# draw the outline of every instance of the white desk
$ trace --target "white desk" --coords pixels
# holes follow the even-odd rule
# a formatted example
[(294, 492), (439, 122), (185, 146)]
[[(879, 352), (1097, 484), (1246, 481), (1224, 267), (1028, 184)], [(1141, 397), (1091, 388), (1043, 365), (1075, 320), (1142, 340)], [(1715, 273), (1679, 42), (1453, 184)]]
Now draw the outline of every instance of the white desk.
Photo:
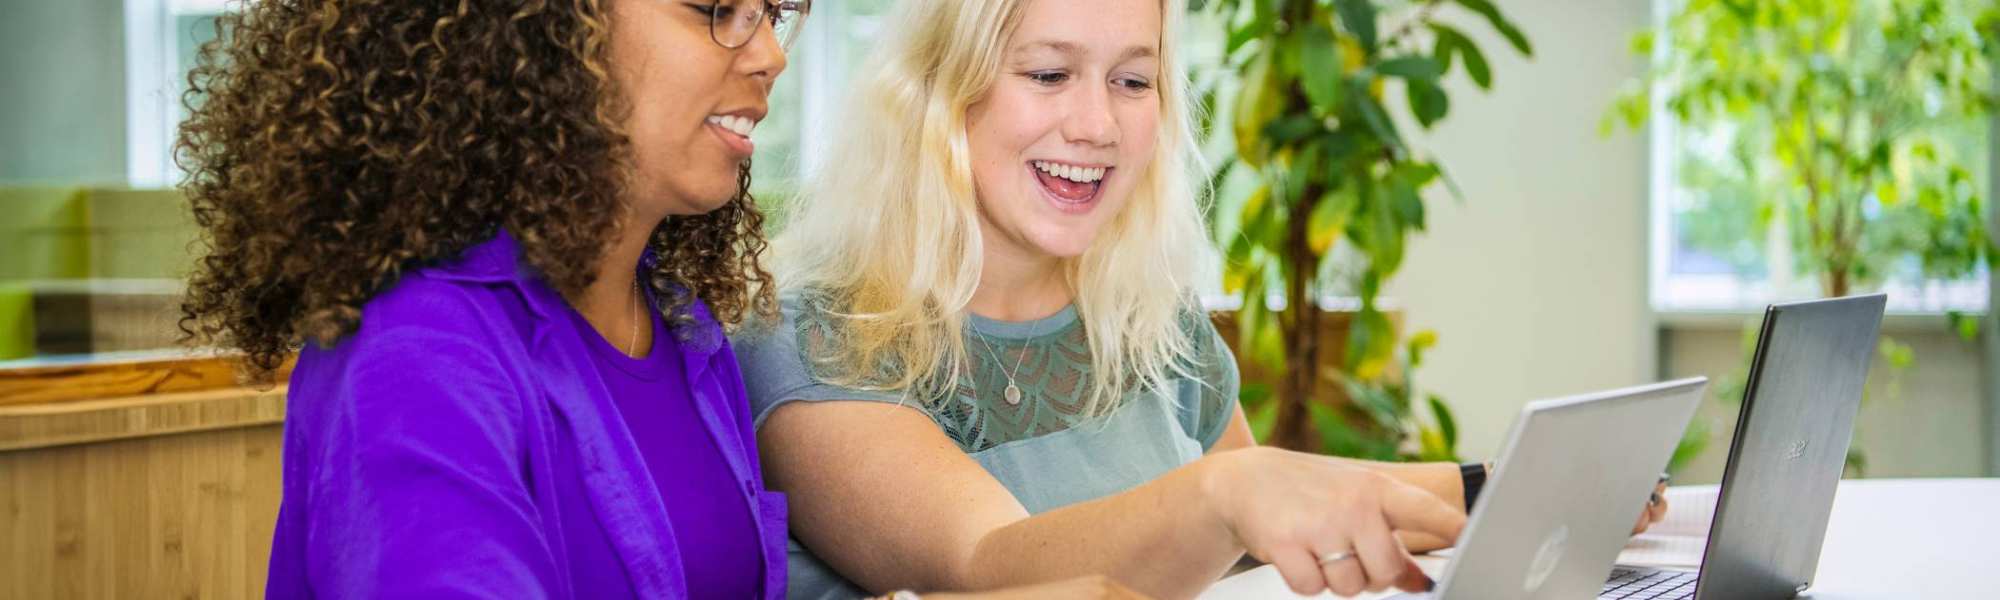
[[(1835, 502), (1813, 587), (1806, 597), (1818, 600), (1929, 598), (2000, 598), (2000, 507), (2000, 479), (1911, 479), (1842, 481)], [(1705, 524), (1713, 510), (1714, 485), (1672, 488), (1668, 524), (1679, 525), (1660, 535), (1650, 533), (1634, 540), (1622, 557), (1620, 563), (1659, 564), (1698, 562), (1699, 558), (1667, 547), (1673, 540), (1702, 533), (1683, 527), (1689, 523)], [(1222, 580), (1203, 595), (1202, 599), (1295, 598), (1272, 566), (1263, 566)], [(1434, 577), (1443, 571), (1447, 558), (1426, 555), (1417, 560)], [(1357, 598), (1384, 598), (1394, 594), (1366, 594)]]

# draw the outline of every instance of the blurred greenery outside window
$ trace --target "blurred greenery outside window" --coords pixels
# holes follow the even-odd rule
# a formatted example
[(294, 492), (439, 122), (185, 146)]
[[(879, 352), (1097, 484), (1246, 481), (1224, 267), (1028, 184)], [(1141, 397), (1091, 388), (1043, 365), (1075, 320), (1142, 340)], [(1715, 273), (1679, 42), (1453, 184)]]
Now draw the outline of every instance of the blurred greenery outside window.
[(757, 147), (753, 162), (752, 193), (767, 214), (767, 232), (782, 228), (790, 201), (795, 197), (806, 174), (819, 167), (815, 162), (823, 157), (850, 80), (876, 40), (884, 34), (884, 19), (895, 0), (839, 0), (816, 3), (799, 40), (793, 46), (786, 71), (777, 81), (769, 100), (770, 113), (757, 127), (752, 136)]
[[(1775, 301), (1819, 297), (1822, 289), (1817, 274), (1803, 269), (1797, 215), (1773, 214), (1775, 203), (1762, 201), (1786, 193), (1785, 182), (1753, 179), (1745, 166), (1767, 158), (1736, 156), (1737, 139), (1764, 139), (1771, 135), (1769, 123), (1742, 121), (1696, 126), (1676, 121), (1672, 112), (1656, 97), (1651, 108), (1650, 223), (1651, 300), (1654, 310), (1665, 312), (1749, 311)], [(1917, 252), (1904, 252), (1878, 266), (1879, 290), (1889, 293), (1890, 311), (1920, 313), (1981, 312), (1989, 306), (1988, 272), (1982, 266), (1969, 276), (1949, 279), (1928, 276)], [(1980, 196), (1989, 191), (1991, 124), (1984, 118), (1961, 118), (1922, 128), (1924, 134), (1934, 135), (1938, 155), (1960, 158)], [(1870, 246), (1883, 249), (1917, 248), (1925, 244), (1929, 222), (1908, 201), (1886, 204), (1872, 192), (1862, 202), (1870, 228), (1864, 235)], [(1851, 43), (1864, 46), (1850, 54), (1864, 56), (1881, 53), (1882, 36), (1856, 36)], [(1655, 0), (1656, 14), (1662, 22), (1683, 0)], [(1661, 35), (1656, 43), (1665, 46), (1673, 38)]]
[[(796, 191), (811, 151), (820, 148), (844, 92), (844, 84), (882, 29), (881, 20), (894, 0), (845, 0), (817, 3), (801, 39), (792, 49), (787, 72), (779, 78), (770, 98), (770, 113), (752, 135), (759, 147), (753, 162), (753, 194), (770, 210), (779, 213)], [(131, 90), (131, 184), (137, 187), (169, 187), (178, 181), (178, 169), (172, 165), (170, 152), (176, 125), (187, 113), (178, 100), (186, 88), (186, 76), (195, 64), (200, 45), (215, 38), (214, 20), (235, 4), (224, 0), (127, 0)]]

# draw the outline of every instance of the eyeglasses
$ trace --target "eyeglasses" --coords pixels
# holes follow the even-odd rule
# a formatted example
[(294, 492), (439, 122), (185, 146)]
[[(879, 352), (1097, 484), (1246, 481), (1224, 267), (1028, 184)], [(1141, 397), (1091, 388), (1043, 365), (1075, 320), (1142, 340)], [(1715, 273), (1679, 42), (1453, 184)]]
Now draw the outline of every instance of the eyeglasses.
[(781, 48), (789, 50), (810, 11), (811, 0), (772, 1), (768, 0), (720, 0), (711, 4), (709, 12), (711, 37), (717, 44), (730, 49), (741, 48), (749, 43), (767, 20)]

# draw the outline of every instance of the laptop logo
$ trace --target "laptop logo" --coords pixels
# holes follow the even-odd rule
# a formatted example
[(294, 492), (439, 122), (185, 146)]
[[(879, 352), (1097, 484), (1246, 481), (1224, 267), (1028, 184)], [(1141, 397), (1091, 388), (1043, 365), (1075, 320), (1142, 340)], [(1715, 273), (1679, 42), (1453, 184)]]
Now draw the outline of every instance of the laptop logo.
[(1560, 526), (1542, 542), (1530, 565), (1523, 586), (1523, 592), (1533, 595), (1555, 571), (1566, 548), (1568, 533), (1568, 526)]
[(1808, 440), (1802, 439), (1790, 444), (1785, 457), (1788, 460), (1796, 460), (1801, 458), (1805, 453), (1808, 446)]

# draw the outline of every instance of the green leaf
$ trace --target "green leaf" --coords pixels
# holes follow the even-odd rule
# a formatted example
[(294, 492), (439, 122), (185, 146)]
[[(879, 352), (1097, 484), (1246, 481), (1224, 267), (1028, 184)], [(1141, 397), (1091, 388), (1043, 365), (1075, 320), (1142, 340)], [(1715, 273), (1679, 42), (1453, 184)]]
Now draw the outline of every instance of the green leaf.
[(1437, 428), (1427, 427), (1420, 427), (1418, 433), (1420, 451), (1415, 459), (1422, 462), (1458, 462), (1454, 459), (1446, 457), (1451, 453)]
[(1385, 374), (1396, 341), (1393, 327), (1385, 315), (1378, 310), (1365, 308), (1355, 314), (1350, 324), (1345, 357), (1348, 371), (1363, 380), (1373, 380)]
[(1878, 350), (1885, 362), (1886, 367), (1892, 369), (1903, 369), (1909, 367), (1914, 361), (1914, 351), (1912, 347), (1892, 338), (1883, 337), (1879, 341)]
[(1337, 411), (1331, 407), (1315, 402), (1307, 402), (1308, 415), (1320, 435), (1324, 452), (1330, 455), (1353, 457), (1364, 453), (1363, 444), (1358, 441), (1358, 437)]
[(1390, 187), (1391, 196), (1396, 214), (1402, 223), (1413, 229), (1421, 231), (1426, 228), (1426, 215), (1425, 206), (1417, 190), (1406, 182), (1399, 181)]
[(1426, 210), (1421, 194), (1422, 189), (1440, 176), (1440, 172), (1433, 163), (1414, 162), (1398, 164), (1391, 172), (1385, 182), (1388, 187), (1390, 205), (1404, 225), (1416, 230), (1423, 230), (1426, 226)]
[(1710, 436), (1710, 426), (1706, 420), (1696, 419), (1691, 422), (1673, 451), (1667, 469), (1669, 473), (1679, 474), (1686, 465), (1701, 454), (1709, 444)]
[(1275, 147), (1283, 147), (1293, 144), (1325, 129), (1323, 123), (1307, 114), (1290, 114), (1269, 122), (1264, 128), (1263, 133), (1269, 144)]
[(1354, 213), (1354, 204), (1359, 201), (1354, 198), (1354, 189), (1341, 186), (1320, 195), (1320, 201), (1312, 207), (1312, 216), (1306, 220), (1306, 246), (1312, 246), (1312, 252), (1324, 256), (1348, 226), (1348, 222)]
[(1376, 438), (1368, 435), (1349, 424), (1336, 408), (1316, 402), (1307, 403), (1309, 415), (1320, 435), (1325, 452), (1332, 455), (1370, 460), (1385, 461), (1395, 460), (1396, 440)]
[(1323, 256), (1332, 246), (1346, 226), (1353, 203), (1345, 199), (1353, 197), (1351, 193), (1345, 192), (1344, 188), (1330, 191), (1321, 196), (1311, 212), (1308, 223), (1308, 245), (1314, 254)]
[(1250, 21), (1239, 27), (1232, 28), (1227, 39), (1226, 54), (1232, 55), (1251, 41), (1262, 38), (1270, 33), (1272, 21), (1267, 18), (1254, 18)]
[(1387, 386), (1365, 385), (1354, 388), (1360, 392), (1351, 394), (1351, 399), (1379, 426), (1387, 430), (1398, 430), (1408, 412), (1402, 409), (1393, 390)]
[(1409, 356), (1409, 366), (1413, 368), (1422, 364), (1424, 353), (1437, 344), (1437, 334), (1434, 330), (1427, 329), (1419, 331), (1412, 335), (1406, 343), (1406, 350)]
[(1365, 211), (1363, 218), (1369, 242), (1364, 249), (1370, 260), (1369, 270), (1386, 275), (1396, 272), (1402, 259), (1405, 242), (1404, 224), (1392, 204), (1394, 192), (1377, 187), (1373, 192), (1378, 196)]
[(1525, 56), (1533, 57), (1533, 49), (1527, 38), (1513, 23), (1504, 18), (1497, 7), (1489, 0), (1455, 0), (1462, 6), (1484, 17), (1514, 48)]
[(1251, 64), (1242, 81), (1242, 86), (1235, 99), (1233, 129), (1237, 146), (1237, 156), (1246, 164), (1254, 168), (1261, 167), (1268, 158), (1267, 153), (1268, 144), (1260, 135), (1265, 124), (1276, 118), (1283, 108), (1281, 94), (1272, 89), (1271, 54), (1259, 54)]
[(1356, 36), (1366, 55), (1373, 55), (1377, 46), (1377, 9), (1371, 0), (1335, 0), (1335, 6), (1342, 27)]
[(1313, 22), (1302, 33), (1302, 79), (1304, 90), (1316, 113), (1326, 114), (1333, 113), (1339, 101), (1340, 84), (1343, 76), (1333, 32), (1323, 23)]
[(1394, 58), (1375, 65), (1374, 69), (1376, 73), (1388, 76), (1400, 77), (1413, 82), (1417, 81), (1434, 82), (1442, 75), (1443, 69), (1439, 62), (1429, 57), (1412, 55)]
[(1428, 394), (1426, 399), (1433, 416), (1437, 423), (1443, 439), (1445, 450), (1454, 454), (1457, 440), (1457, 429), (1453, 413), (1440, 396), (1433, 394)]
[(1283, 371), (1287, 354), (1278, 320), (1265, 304), (1261, 273), (1253, 279), (1243, 295), (1243, 305), (1239, 313), (1239, 344), (1253, 360), (1274, 371)]
[(1435, 23), (1430, 25), (1436, 36), (1436, 48), (1435, 53), (1443, 65), (1444, 70), (1449, 70), (1452, 54), (1462, 58), (1468, 74), (1481, 89), (1490, 89), (1492, 81), (1490, 67), (1484, 54), (1471, 39), (1452, 27)]
[(1240, 402), (1246, 409), (1246, 418), (1256, 440), (1268, 439), (1275, 425), (1278, 403), (1269, 401), (1272, 395), (1269, 384), (1260, 382), (1244, 382), (1239, 393)]
[(1964, 341), (1972, 341), (1976, 339), (1981, 328), (1981, 324), (1978, 316), (1972, 315), (1957, 311), (1949, 311), (1948, 318), (1954, 329)]
[(1373, 97), (1362, 91), (1354, 96), (1358, 100), (1354, 104), (1366, 125), (1379, 137), (1384, 145), (1399, 151), (1404, 147), (1399, 134), (1381, 106)]
[(1899, 203), (1900, 199), (1900, 190), (1896, 183), (1893, 179), (1885, 179), (1879, 183), (1874, 191), (1879, 202), (1884, 206), (1893, 206)]
[(1428, 129), (1445, 116), (1449, 109), (1449, 99), (1443, 90), (1435, 84), (1425, 80), (1411, 79), (1406, 82), (1408, 102), (1413, 114), (1424, 128)]

